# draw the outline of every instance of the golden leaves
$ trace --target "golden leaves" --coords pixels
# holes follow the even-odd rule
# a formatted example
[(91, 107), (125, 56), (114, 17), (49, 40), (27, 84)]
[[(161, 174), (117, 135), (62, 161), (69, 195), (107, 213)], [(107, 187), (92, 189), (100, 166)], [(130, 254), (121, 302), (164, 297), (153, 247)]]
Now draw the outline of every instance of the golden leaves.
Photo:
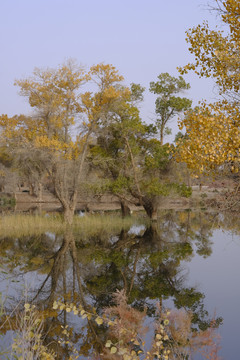
[(179, 144), (176, 156), (177, 160), (186, 162), (191, 169), (197, 172), (212, 171), (215, 167), (231, 161), (238, 162), (240, 158), (239, 150), (240, 146), (240, 131), (239, 127), (240, 121), (240, 113), (238, 108), (234, 105), (219, 101), (219, 102), (210, 105), (202, 104), (202, 107), (196, 112), (189, 112), (185, 118), (185, 119), (180, 122), (180, 126), (186, 128), (186, 138), (183, 142)]
[(95, 320), (98, 325), (104, 324), (103, 323), (103, 319), (102, 318), (98, 316)]
[(227, 24), (230, 30), (228, 34), (217, 29), (213, 30), (209, 29), (208, 23), (206, 22), (193, 28), (188, 30), (186, 40), (190, 45), (189, 50), (195, 57), (195, 62), (188, 64), (182, 68), (178, 68), (181, 74), (187, 73), (188, 71), (193, 70), (199, 77), (213, 77), (221, 88), (221, 91), (231, 90), (235, 91), (239, 91), (239, 80), (240, 78), (238, 69), (239, 69), (240, 32), (239, 21), (240, 15), (239, 4), (234, 0), (227, 0), (223, 3), (226, 10), (221, 19)]
[(94, 80), (101, 88), (105, 88), (117, 83), (118, 83), (124, 80), (123, 76), (121, 76), (113, 65), (109, 64), (105, 64), (101, 63), (102, 64), (98, 64), (91, 67), (90, 70), (89, 74)]
[(111, 354), (115, 354), (117, 352), (117, 348), (114, 346), (112, 346), (110, 352)]
[(225, 99), (212, 104), (207, 105), (203, 103), (197, 112), (192, 111), (186, 115), (186, 118), (179, 123), (180, 129), (185, 127), (186, 131), (186, 135), (184, 141), (179, 144), (176, 158), (180, 161), (186, 162), (192, 170), (200, 173), (204, 171), (210, 172), (218, 166), (227, 163), (233, 163), (232, 168), (232, 172), (238, 170), (240, 142), (240, 117), (239, 104), (236, 96), (240, 88), (239, 60), (240, 46), (240, 29), (239, 25), (240, 13), (240, 5), (238, 0), (226, 0), (220, 3), (223, 7), (222, 20), (228, 27), (229, 33), (217, 30), (210, 30), (207, 22), (188, 30), (186, 40), (190, 46), (189, 50), (195, 57), (195, 62), (188, 64), (179, 70), (182, 74), (192, 70), (200, 77), (213, 77), (220, 88), (220, 94), (225, 92), (234, 94), (233, 97), (234, 101), (229, 101)]
[[(100, 64), (92, 66), (88, 72), (78, 66), (73, 61), (69, 61), (54, 69), (35, 69), (32, 76), (28, 78), (17, 80), (14, 84), (20, 87), (20, 94), (27, 98), (30, 105), (34, 110), (33, 116), (29, 117), (25, 116), (15, 116), (10, 118), (6, 115), (0, 116), (0, 126), (2, 131), (2, 135), (7, 144), (15, 148), (23, 147), (31, 149), (42, 149), (52, 156), (66, 160), (76, 160), (82, 155), (93, 129), (102, 121), (107, 118), (108, 114), (116, 108), (116, 104), (130, 99), (130, 90), (119, 83), (124, 79), (118, 72), (115, 67), (109, 64)], [(81, 87), (90, 79), (92, 83), (87, 85), (87, 91)], [(89, 86), (93, 89), (89, 91)]]

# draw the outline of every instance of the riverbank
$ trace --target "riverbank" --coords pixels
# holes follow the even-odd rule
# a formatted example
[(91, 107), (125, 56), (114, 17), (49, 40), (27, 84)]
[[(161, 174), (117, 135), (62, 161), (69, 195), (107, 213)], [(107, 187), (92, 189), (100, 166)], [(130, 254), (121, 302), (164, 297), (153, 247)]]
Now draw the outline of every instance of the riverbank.
[[(199, 185), (192, 186), (192, 195), (190, 198), (178, 197), (180, 196), (163, 197), (159, 204), (158, 209), (176, 209), (201, 208), (206, 207), (215, 208), (220, 206), (224, 203), (226, 194), (233, 190), (233, 184), (231, 183), (222, 184), (216, 183), (200, 187)], [(26, 190), (16, 192), (12, 204), (15, 212), (35, 211), (61, 211), (61, 204), (52, 194), (46, 191), (43, 192), (41, 202), (35, 196), (31, 196)], [(91, 197), (83, 197), (78, 203), (76, 209), (80, 211), (92, 212), (99, 211), (97, 212), (120, 210), (120, 204), (118, 198), (113, 195), (104, 195), (99, 199)], [(129, 206), (132, 211), (142, 211), (144, 207), (131, 204)], [(0, 194), (0, 198), (6, 198), (6, 194)]]

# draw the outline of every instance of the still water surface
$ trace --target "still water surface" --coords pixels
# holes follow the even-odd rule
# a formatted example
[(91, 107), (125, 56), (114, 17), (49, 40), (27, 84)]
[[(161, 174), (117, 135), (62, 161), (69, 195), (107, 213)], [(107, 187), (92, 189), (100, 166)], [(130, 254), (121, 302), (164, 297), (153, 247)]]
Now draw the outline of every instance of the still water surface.
[[(76, 317), (64, 312), (57, 317), (51, 314), (53, 300), (65, 297), (69, 302), (81, 302), (95, 307), (99, 314), (112, 303), (112, 295), (116, 290), (125, 289), (129, 302), (138, 310), (148, 307), (148, 320), (154, 318), (154, 309), (156, 302), (161, 302), (163, 306), (188, 309), (193, 312), (193, 328), (206, 328), (214, 315), (220, 325), (218, 330), (222, 338), (220, 355), (226, 360), (238, 359), (239, 332), (237, 327), (240, 322), (239, 308), (240, 292), (239, 280), (240, 238), (240, 221), (236, 215), (212, 213), (205, 211), (176, 211), (159, 212), (158, 222), (150, 226), (145, 223), (109, 233), (108, 229), (103, 229), (97, 233), (93, 231), (86, 232), (68, 230), (63, 234), (46, 233), (41, 235), (18, 238), (1, 238), (0, 264), (2, 269), (1, 275), (0, 292), (7, 296), (6, 306), (9, 313), (13, 307), (25, 301), (33, 302), (46, 313), (45, 330), (47, 334), (46, 343), (57, 343), (62, 325), (68, 325), (73, 328), (72, 340), (78, 349), (82, 359), (91, 357), (93, 349), (97, 347), (90, 328)], [(69, 350), (59, 345), (52, 346), (59, 355), (59, 359), (69, 356)], [(10, 332), (3, 336), (2, 348), (10, 341)], [(99, 337), (104, 339), (105, 335), (103, 329), (97, 329)], [(6, 326), (2, 331), (3, 335), (9, 330)]]

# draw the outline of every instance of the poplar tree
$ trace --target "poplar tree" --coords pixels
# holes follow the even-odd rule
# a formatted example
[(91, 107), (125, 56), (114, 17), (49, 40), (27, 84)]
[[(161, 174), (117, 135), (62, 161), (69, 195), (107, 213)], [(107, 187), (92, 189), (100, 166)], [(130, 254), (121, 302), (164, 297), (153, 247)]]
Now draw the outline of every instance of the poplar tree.
[(185, 127), (186, 131), (186, 135), (180, 144), (179, 151), (177, 156), (180, 161), (185, 161), (194, 172), (201, 173), (213, 173), (219, 166), (223, 167), (227, 166), (232, 173), (239, 172), (240, 151), (240, 74), (239, 70), (240, 62), (239, 58), (240, 50), (240, 29), (239, 25), (240, 15), (240, 4), (238, 0), (226, 0), (222, 1), (215, 1), (217, 11), (224, 26), (224, 30), (215, 29), (211, 29), (207, 22), (190, 29), (187, 32), (187, 41), (189, 44), (189, 50), (194, 56), (194, 61), (179, 69), (182, 75), (192, 70), (200, 77), (213, 77), (219, 90), (220, 100), (210, 104), (203, 101), (196, 111), (190, 111), (186, 117), (180, 123), (180, 129)]
[(171, 76), (167, 73), (161, 73), (158, 77), (158, 82), (150, 82), (150, 91), (158, 96), (155, 102), (155, 112), (157, 117), (155, 123), (159, 133), (161, 146), (163, 143), (164, 134), (165, 135), (171, 134), (171, 130), (167, 126), (170, 120), (177, 115), (179, 115), (191, 107), (192, 101), (186, 97), (174, 96), (177, 94), (181, 93), (181, 92), (190, 88), (190, 84), (185, 81), (181, 75), (178, 78)]

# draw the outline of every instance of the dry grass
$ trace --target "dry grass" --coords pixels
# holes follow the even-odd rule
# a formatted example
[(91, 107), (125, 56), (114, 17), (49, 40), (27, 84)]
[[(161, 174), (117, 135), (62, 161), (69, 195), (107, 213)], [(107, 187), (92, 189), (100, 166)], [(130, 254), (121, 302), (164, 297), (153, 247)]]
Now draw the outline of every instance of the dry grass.
[(15, 215), (7, 215), (0, 218), (0, 233), (1, 237), (5, 237), (26, 236), (35, 234), (39, 234), (43, 233), (47, 231), (57, 232), (61, 232), (64, 230), (65, 226), (61, 220), (60, 216), (48, 216), (30, 215), (26, 215), (19, 214)]
[(133, 224), (142, 223), (143, 219), (133, 216), (122, 219), (120, 215), (115, 214), (109, 215), (111, 214), (105, 215), (99, 215), (89, 215), (82, 217), (74, 217), (73, 229), (77, 231), (85, 232), (89, 234), (99, 233), (99, 232), (104, 230), (110, 233), (110, 232), (121, 231), (122, 229), (126, 229), (132, 226)]
[[(7, 215), (0, 218), (0, 237), (16, 237), (40, 234), (47, 232), (61, 233), (65, 231), (66, 225), (59, 214), (53, 215), (28, 215), (19, 214), (15, 215)], [(75, 215), (72, 227), (74, 232), (82, 232), (87, 233), (90, 235), (94, 234), (102, 230), (109, 232), (114, 231), (121, 231), (122, 227), (126, 229), (134, 224), (142, 222), (144, 220), (137, 217), (130, 217), (123, 220), (120, 215), (114, 214), (102, 215), (88, 214), (82, 217), (76, 216)]]

